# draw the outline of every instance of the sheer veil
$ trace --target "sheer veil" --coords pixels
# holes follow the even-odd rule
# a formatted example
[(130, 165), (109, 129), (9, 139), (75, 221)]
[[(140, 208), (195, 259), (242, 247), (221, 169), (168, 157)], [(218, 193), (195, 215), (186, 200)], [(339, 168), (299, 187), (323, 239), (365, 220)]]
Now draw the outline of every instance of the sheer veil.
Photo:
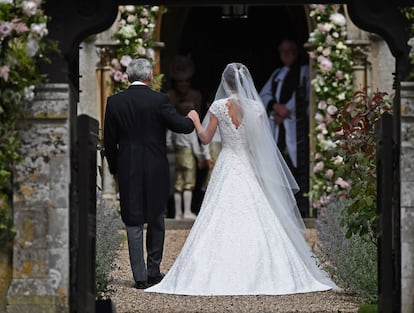
[(299, 190), (297, 183), (283, 158), (271, 133), (271, 129), (265, 108), (257, 91), (249, 71), (246, 66), (240, 63), (229, 63), (222, 74), (222, 78), (215, 97), (215, 101), (222, 99), (230, 99), (235, 107), (239, 124), (243, 126), (249, 151), (250, 158), (257, 177), (270, 205), (289, 237), (296, 247), (304, 262), (318, 280), (332, 287), (336, 287), (325, 272), (317, 267), (311, 250), (305, 239), (306, 229), (298, 208), (294, 194)]

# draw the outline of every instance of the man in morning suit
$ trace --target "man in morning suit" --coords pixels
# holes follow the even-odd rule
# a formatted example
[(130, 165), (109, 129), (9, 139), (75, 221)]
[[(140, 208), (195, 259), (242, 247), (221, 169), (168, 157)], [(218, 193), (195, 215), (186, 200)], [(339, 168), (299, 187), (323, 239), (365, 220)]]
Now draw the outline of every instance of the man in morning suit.
[[(181, 133), (190, 133), (195, 129), (190, 118), (179, 115), (171, 104), (167, 95), (153, 90), (149, 87), (153, 77), (153, 67), (147, 59), (140, 58), (130, 62), (126, 70), (130, 86), (124, 91), (108, 97), (105, 115), (104, 128), (104, 148), (110, 171), (119, 187), (121, 214), (122, 220), (126, 226), (129, 250), (130, 262), (135, 283), (135, 288), (142, 289), (157, 283), (163, 278), (164, 274), (160, 272), (160, 265), (162, 258), (165, 233), (164, 216), (170, 189), (169, 167), (166, 144), (166, 129)], [(143, 233), (144, 224), (147, 224), (146, 242), (147, 254), (147, 259), (145, 264), (143, 246), (144, 242)]]

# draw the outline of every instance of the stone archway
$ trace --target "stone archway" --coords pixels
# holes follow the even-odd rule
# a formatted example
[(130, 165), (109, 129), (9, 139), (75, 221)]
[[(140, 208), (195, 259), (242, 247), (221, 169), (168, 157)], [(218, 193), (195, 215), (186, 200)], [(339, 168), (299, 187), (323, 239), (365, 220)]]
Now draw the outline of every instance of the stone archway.
[[(21, 130), (28, 136), (27, 154), (34, 161), (39, 160), (40, 167), (47, 168), (47, 174), (43, 173), (40, 180), (33, 179), (34, 175), (26, 176), (22, 173), (16, 187), (22, 192), (16, 200), (15, 211), (15, 219), (19, 228), (19, 237), (14, 246), (14, 274), (9, 294), (10, 310), (14, 312), (30, 312), (48, 307), (48, 312), (69, 312), (69, 267), (68, 256), (71, 250), (68, 241), (69, 209), (72, 204), (70, 195), (72, 191), (71, 160), (74, 144), (72, 135), (76, 126), (73, 113), (80, 90), (78, 84), (79, 75), (78, 56), (79, 43), (88, 36), (99, 32), (107, 28), (114, 22), (118, 5), (129, 4), (147, 4), (149, 0), (124, 0), (120, 1), (106, 0), (89, 1), (85, 3), (53, 0), (46, 3), (45, 12), (52, 17), (49, 30), (50, 38), (58, 40), (62, 51), (61, 55), (52, 56), (52, 65), (43, 69), (50, 76), (50, 83), (41, 90), (39, 97), (30, 108), (29, 116), (34, 127)], [(400, 211), (400, 184), (404, 180), (408, 194), (411, 180), (400, 176), (401, 138), (400, 140), (401, 127), (399, 90), (400, 82), (409, 67), (408, 56), (408, 29), (398, 13), (398, 6), (414, 5), (412, 0), (400, 0), (389, 3), (385, 1), (367, 1), (340, 1), (349, 5), (351, 17), (357, 26), (363, 29), (377, 33), (386, 39), (396, 60), (396, 70), (395, 83), (397, 96), (395, 102), (396, 121), (394, 130), (396, 150), (395, 185), (393, 191), (394, 209)], [(45, 142), (56, 142), (54, 158), (41, 161), (45, 148)], [(192, 0), (159, 1), (165, 5), (193, 5)], [(276, 5), (284, 2), (276, 0), (261, 0), (262, 4)], [(205, 0), (205, 4), (220, 4), (221, 1)], [(302, 5), (311, 1), (291, 1), (292, 4)], [(404, 206), (412, 209), (412, 204), (407, 197)], [(412, 285), (413, 272), (406, 281)], [(30, 138), (34, 135), (36, 140), (32, 145)], [(50, 129), (50, 133), (45, 132), (45, 125)], [(39, 174), (38, 168), (34, 168), (35, 173)], [(32, 269), (26, 273), (23, 269)], [(331, 4), (335, 1), (324, 1)], [(33, 261), (38, 265), (33, 267)], [(251, 0), (247, 4), (256, 2)]]

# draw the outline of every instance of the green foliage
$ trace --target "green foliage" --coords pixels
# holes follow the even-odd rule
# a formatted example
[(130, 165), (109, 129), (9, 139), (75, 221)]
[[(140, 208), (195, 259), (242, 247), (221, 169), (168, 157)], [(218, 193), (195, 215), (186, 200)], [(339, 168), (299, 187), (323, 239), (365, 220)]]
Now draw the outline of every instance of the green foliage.
[[(401, 9), (401, 11), (411, 24), (410, 27), (410, 38), (408, 42), (408, 44), (411, 48), (409, 55), (411, 62), (411, 64), (414, 64), (414, 7), (405, 7)], [(414, 79), (414, 68), (413, 68), (406, 78), (404, 79), (408, 81), (413, 81)]]
[(97, 196), (96, 225), (96, 295), (97, 299), (107, 299), (112, 295), (113, 291), (110, 287), (110, 274), (115, 264), (115, 260), (118, 254), (119, 246), (123, 239), (123, 238), (119, 232), (122, 224), (120, 220), (120, 216), (118, 212), (117, 207), (113, 201), (103, 199), (102, 194), (99, 190)]
[(376, 304), (365, 304), (361, 305), (358, 311), (358, 313), (377, 313), (378, 311), (378, 305)]
[(384, 112), (391, 112), (392, 106), (386, 93), (377, 91), (371, 96), (368, 95), (366, 89), (355, 93), (352, 101), (343, 106), (338, 112), (337, 117), (340, 122), (340, 126), (336, 129), (338, 144), (336, 150), (336, 157), (340, 157), (344, 162), (337, 171), (338, 177), (343, 177), (349, 184), (346, 188), (342, 188), (338, 193), (339, 196), (345, 197), (351, 200), (349, 206), (344, 210), (342, 220), (343, 224), (347, 226), (347, 237), (357, 234), (363, 237), (367, 237), (374, 242), (376, 241), (376, 223), (377, 219), (376, 210), (376, 149), (375, 126), (376, 122)]
[(0, 247), (14, 238), (15, 231), (13, 227), (12, 208), (11, 204), (13, 171), (14, 167), (20, 160), (19, 150), (20, 141), (16, 128), (17, 121), (22, 118), (21, 111), (24, 101), (33, 101), (35, 86), (45, 80), (46, 76), (39, 74), (39, 65), (43, 62), (49, 62), (44, 53), (53, 50), (57, 50), (56, 43), (44, 39), (48, 32), (46, 25), (49, 19), (44, 14), (40, 7), (40, 2), (34, 1), (11, 0), (0, 3), (0, 97)]
[(374, 242), (356, 235), (347, 236), (347, 231), (346, 227), (342, 225), (342, 212), (348, 208), (351, 200), (342, 198), (335, 198), (325, 206), (320, 209), (318, 213), (317, 226), (319, 240), (318, 247), (319, 249), (318, 256), (324, 265), (324, 268), (339, 286), (346, 291), (354, 294), (370, 303), (375, 303), (377, 299), (377, 248)]

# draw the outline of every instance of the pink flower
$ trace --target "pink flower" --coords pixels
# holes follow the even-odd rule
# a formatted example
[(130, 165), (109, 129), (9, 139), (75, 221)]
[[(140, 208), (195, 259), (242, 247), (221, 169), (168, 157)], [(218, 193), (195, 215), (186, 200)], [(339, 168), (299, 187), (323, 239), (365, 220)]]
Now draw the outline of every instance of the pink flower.
[(117, 70), (117, 72), (116, 70), (113, 77), (115, 81), (121, 81), (123, 73), (122, 75), (122, 72)]
[(0, 24), (0, 34), (4, 37), (8, 36), (12, 31), (13, 29), (13, 24), (9, 22), (4, 22)]
[(316, 58), (316, 54), (312, 51), (311, 51), (309, 52), (308, 53), (310, 58), (315, 59)]
[(118, 60), (118, 59), (115, 58), (111, 60), (111, 65), (117, 70), (121, 69), (121, 66)]
[(14, 30), (19, 34), (29, 31), (29, 29), (25, 23), (19, 22), (17, 19), (13, 21), (14, 25)]
[(336, 184), (343, 189), (347, 189), (350, 188), (351, 185), (346, 181), (340, 177), (335, 181), (335, 185)]
[(313, 169), (313, 172), (316, 173), (322, 171), (324, 168), (324, 162), (322, 161), (320, 161), (316, 163)]
[(337, 113), (338, 109), (333, 105), (329, 105), (327, 109), (327, 112), (331, 115), (333, 115)]
[(343, 77), (343, 72), (339, 70), (335, 73), (335, 77), (339, 80), (342, 80), (344, 76)]
[(321, 100), (318, 104), (318, 109), (322, 110), (326, 109), (327, 105), (326, 102), (322, 100), (322, 102)]
[(321, 69), (326, 72), (330, 71), (332, 68), (332, 62), (327, 58), (323, 56), (319, 56), (318, 59)]
[(325, 177), (329, 179), (331, 179), (333, 177), (334, 173), (332, 169), (328, 169), (325, 173)]
[(120, 62), (122, 66), (127, 67), (132, 60), (132, 58), (128, 55), (124, 55), (123, 57), (122, 55)]
[(326, 43), (330, 46), (334, 45), (335, 43), (335, 42), (332, 36), (331, 35), (327, 35), (326, 38)]
[(8, 66), (6, 65), (0, 67), (0, 77), (3, 78), (4, 81), (7, 81), (8, 79), (10, 70)]

